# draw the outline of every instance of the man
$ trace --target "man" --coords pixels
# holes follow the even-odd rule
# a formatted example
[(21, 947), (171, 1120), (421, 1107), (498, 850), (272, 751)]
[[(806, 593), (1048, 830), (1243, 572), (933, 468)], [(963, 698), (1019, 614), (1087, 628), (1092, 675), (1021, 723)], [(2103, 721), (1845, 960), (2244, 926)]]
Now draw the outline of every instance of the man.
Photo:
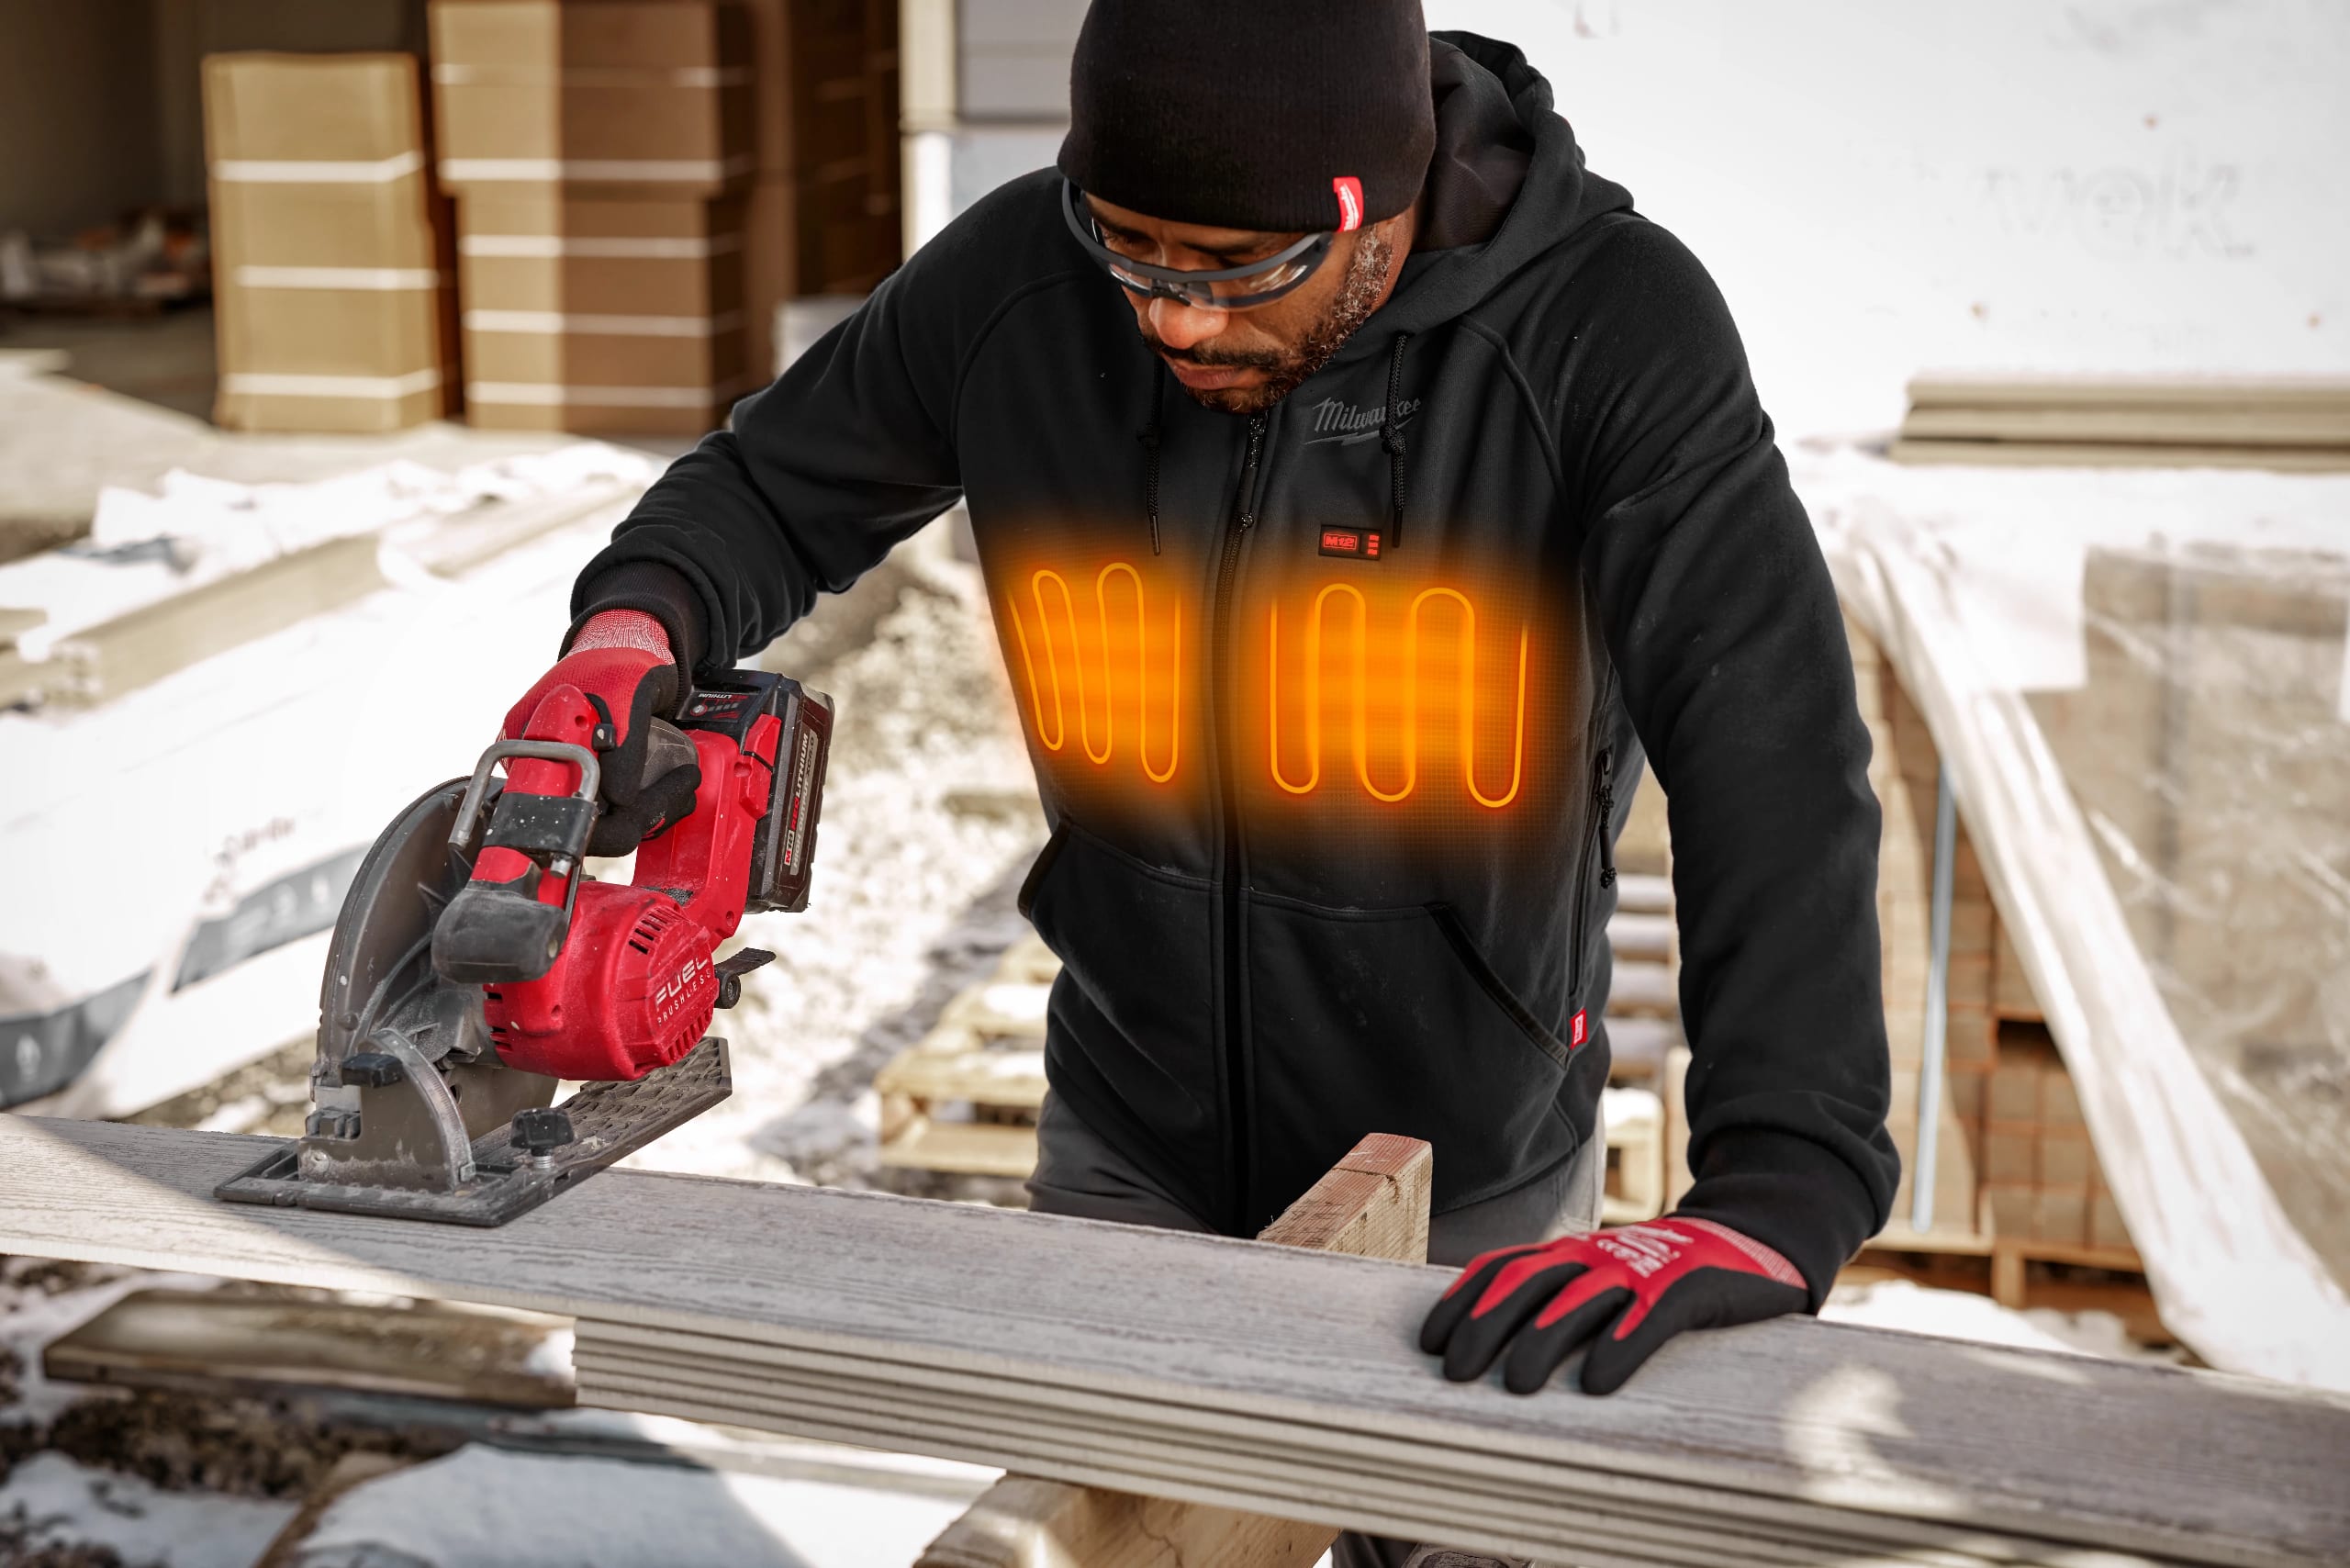
[[(1067, 967), (1051, 993), (1037, 1209), (1249, 1235), (1368, 1131), (1418, 1135), (1435, 1145), (1434, 1258), (1471, 1266), (1429, 1317), (1423, 1342), (1460, 1379), (1506, 1357), (1505, 1382), (1530, 1392), (1586, 1341), (1581, 1387), (1607, 1393), (1674, 1331), (1818, 1307), (1840, 1265), (1885, 1221), (1895, 1183), (1874, 899), (1878, 817), (1835, 596), (1718, 294), (1695, 260), (1584, 162), (1544, 80), (1508, 45), (1425, 31), (1416, 0), (1094, 0), (1072, 66), (1072, 125), (1058, 166), (1000, 188), (915, 254), (856, 313), (658, 482), (580, 578), (569, 655), (550, 674), (598, 691), (634, 731), (689, 677), (761, 645), (956, 500), (966, 499), (1052, 832), (1020, 901)], [(1681, 917), (1694, 1188), (1668, 1220), (1595, 1237), (1614, 841), (1644, 754), (1669, 794)], [(640, 831), (666, 812), (657, 787), (621, 812)]]

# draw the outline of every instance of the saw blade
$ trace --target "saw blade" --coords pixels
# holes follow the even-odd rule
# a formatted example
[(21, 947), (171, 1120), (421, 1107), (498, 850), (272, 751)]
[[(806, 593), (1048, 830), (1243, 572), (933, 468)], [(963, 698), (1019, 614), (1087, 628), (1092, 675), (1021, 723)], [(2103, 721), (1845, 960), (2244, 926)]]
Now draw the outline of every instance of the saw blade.
[[(351, 885), (333, 931), (321, 987), (318, 1058), (319, 1070), (339, 1075), (343, 1058), (362, 1048), (365, 1034), (396, 1014), (413, 1015), (437, 981), (429, 958), (431, 932), (440, 913), (469, 878), (475, 844), (460, 849), (448, 841), (468, 780), (460, 778), (428, 790), (401, 812), (370, 847)], [(444, 1054), (447, 1041), (433, 1055)]]

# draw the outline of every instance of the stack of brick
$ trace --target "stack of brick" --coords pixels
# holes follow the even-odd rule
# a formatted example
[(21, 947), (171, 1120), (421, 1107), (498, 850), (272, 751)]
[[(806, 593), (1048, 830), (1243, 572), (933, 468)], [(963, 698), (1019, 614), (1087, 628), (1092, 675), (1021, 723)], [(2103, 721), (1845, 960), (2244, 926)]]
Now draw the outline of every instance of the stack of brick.
[(2002, 1029), (1996, 1068), (1990, 1075), (1984, 1128), (1978, 1228), (1998, 1241), (2027, 1240), (2060, 1252), (2084, 1249), (2116, 1255), (2114, 1260), (2134, 1268), (2134, 1250), (2091, 1143), (2075, 1085), (2044, 1027), (2011, 1023)]
[(1889, 1127), (1905, 1169), (1886, 1243), (2015, 1241), (2125, 1255), (2131, 1245), (2094, 1155), (2070, 1077), (2054, 1049), (2020, 956), (1998, 917), (1980, 859), (1961, 820), (1956, 829), (1944, 1011), (1943, 1089), (1937, 1118), (1933, 1220), (1923, 1238), (1911, 1228), (1926, 1036), (1935, 823), (1941, 759), (1928, 725), (1870, 636), (1848, 620), (1862, 711), (1873, 735), (1871, 779), (1883, 809), (1878, 906), (1893, 1093)]
[[(1883, 809), (1877, 906), (1883, 953), (1882, 979), (1893, 1081), (1889, 1129), (1904, 1159), (1903, 1181), (1896, 1200), (1896, 1231), (1907, 1231), (1913, 1206), (1930, 949), (1931, 880), (1939, 757), (1923, 720), (1867, 633), (1847, 619), (1861, 708), (1873, 739), (1870, 779)], [(1954, 864), (1951, 962), (1947, 977), (1944, 1089), (1937, 1120), (1932, 1234), (1965, 1237), (1975, 1230), (1981, 1119), (1986, 1079), (1992, 1065), (1990, 996), (1992, 923), (1988, 893), (1978, 862), (1962, 827)]]
[(446, 203), (433, 193), (418, 62), (408, 54), (314, 55), (241, 53), (207, 57), (203, 85), (215, 273), (218, 389), (215, 417), (223, 427), (254, 431), (384, 431), (441, 417), (450, 409), (456, 347)]
[(697, 436), (722, 423), (732, 401), (764, 380), (747, 330), (744, 197), (750, 186), (756, 108), (748, 17), (739, 5), (698, 0), (435, 0), (431, 14), (441, 179), (456, 194), (469, 418), (478, 426)]

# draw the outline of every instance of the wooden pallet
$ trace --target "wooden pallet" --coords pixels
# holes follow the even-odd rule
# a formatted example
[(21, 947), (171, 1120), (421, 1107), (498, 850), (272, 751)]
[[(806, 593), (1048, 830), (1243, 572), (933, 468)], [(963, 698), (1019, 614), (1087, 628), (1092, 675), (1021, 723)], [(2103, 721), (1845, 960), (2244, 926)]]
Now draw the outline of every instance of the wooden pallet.
[(1604, 1224), (1622, 1225), (1657, 1217), (1667, 1205), (1668, 1186), (1666, 1112), (1662, 1094), (1643, 1088), (1612, 1087), (1604, 1092), (1603, 1110), (1607, 1158), (1607, 1182), (1601, 1207)]
[(1036, 1157), (1035, 1119), (1046, 1093), (1043, 1050), (1046, 998), (1059, 962), (1033, 933), (1006, 951), (992, 977), (956, 996), (931, 1032), (888, 1064), (874, 1081), (880, 1100), (879, 1156), (884, 1166), (1023, 1179), (1033, 1170)]

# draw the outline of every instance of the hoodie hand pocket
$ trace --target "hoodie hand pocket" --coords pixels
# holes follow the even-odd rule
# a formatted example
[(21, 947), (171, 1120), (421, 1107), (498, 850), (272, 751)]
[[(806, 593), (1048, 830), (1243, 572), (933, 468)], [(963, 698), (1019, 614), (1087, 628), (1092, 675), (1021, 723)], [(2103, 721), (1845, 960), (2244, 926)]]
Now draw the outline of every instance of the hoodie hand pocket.
[(1582, 1059), (1547, 1022), (1543, 1011), (1505, 984), (1450, 911), (1440, 906), (1347, 911), (1258, 897), (1248, 909), (1248, 992), (1253, 1073), (1260, 1107), (1257, 1144), (1270, 1198), (1302, 1191), (1363, 1133), (1388, 1132), (1426, 1138), (1436, 1148), (1436, 1206), (1443, 1209), (1497, 1193), (1573, 1151), (1577, 1139), (1557, 1106), (1568, 1074)]

